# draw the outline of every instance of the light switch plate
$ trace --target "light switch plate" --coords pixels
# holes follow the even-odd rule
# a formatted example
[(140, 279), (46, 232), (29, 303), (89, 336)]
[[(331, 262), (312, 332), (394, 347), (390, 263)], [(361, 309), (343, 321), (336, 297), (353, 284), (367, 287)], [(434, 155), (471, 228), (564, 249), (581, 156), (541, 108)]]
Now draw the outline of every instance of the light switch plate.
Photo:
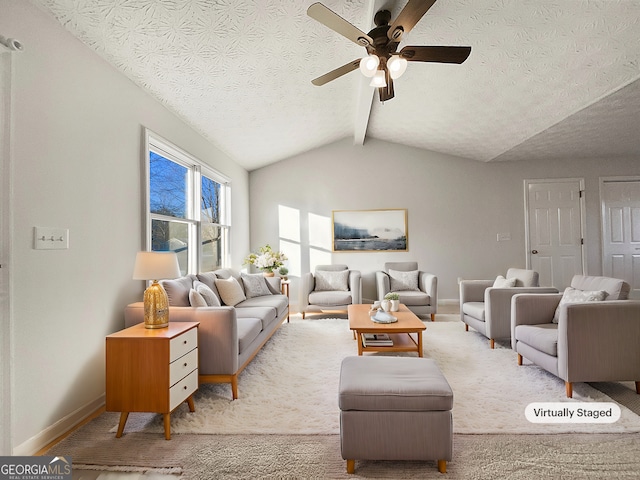
[(34, 249), (69, 249), (69, 230), (62, 228), (38, 227), (34, 227)]
[(498, 233), (497, 236), (497, 240), (498, 242), (505, 241), (509, 241), (511, 240), (511, 236), (510, 233)]

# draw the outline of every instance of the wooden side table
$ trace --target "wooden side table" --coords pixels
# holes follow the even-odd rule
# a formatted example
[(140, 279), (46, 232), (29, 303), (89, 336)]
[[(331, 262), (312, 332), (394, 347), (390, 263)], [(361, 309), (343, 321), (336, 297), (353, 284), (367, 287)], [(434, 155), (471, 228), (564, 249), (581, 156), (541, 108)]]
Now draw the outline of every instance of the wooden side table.
[(186, 400), (191, 412), (195, 411), (193, 396), (198, 387), (198, 322), (170, 322), (168, 328), (154, 329), (146, 329), (142, 323), (112, 334), (106, 337), (106, 411), (121, 412), (116, 438), (121, 438), (130, 411), (163, 413), (165, 438), (170, 441), (170, 413)]
[[(286, 295), (288, 300), (289, 305), (288, 307), (290, 313), (290, 280), (285, 280), (281, 281), (281, 290), (282, 294)], [(289, 322), (289, 314), (288, 312), (287, 319), (288, 324)]]

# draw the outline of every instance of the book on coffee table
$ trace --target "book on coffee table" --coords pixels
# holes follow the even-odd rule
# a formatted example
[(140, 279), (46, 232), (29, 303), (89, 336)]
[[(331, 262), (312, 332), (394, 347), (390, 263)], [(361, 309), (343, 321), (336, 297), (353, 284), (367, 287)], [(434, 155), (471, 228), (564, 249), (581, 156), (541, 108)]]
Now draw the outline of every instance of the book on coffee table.
[(388, 334), (383, 334), (363, 333), (363, 344), (365, 347), (376, 346), (393, 346), (393, 342), (391, 338), (390, 338)]

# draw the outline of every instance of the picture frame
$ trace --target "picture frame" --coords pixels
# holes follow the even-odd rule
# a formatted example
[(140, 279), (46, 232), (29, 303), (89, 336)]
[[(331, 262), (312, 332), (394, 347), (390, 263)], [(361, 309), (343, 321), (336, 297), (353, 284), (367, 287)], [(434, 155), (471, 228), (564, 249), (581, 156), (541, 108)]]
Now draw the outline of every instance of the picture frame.
[(379, 251), (383, 252), (394, 251), (408, 251), (408, 244), (407, 209), (382, 209), (378, 210), (332, 210), (332, 251), (337, 252), (366, 252)]

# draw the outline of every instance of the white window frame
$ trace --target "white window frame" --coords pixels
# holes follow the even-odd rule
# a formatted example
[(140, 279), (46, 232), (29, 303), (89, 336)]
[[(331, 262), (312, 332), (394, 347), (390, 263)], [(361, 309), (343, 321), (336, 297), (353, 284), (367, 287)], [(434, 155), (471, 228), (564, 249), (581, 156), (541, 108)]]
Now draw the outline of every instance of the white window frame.
[[(203, 223), (201, 217), (201, 184), (203, 176), (218, 183), (222, 186), (220, 198), (222, 204), (220, 208), (221, 223), (216, 224), (226, 233), (222, 236), (222, 245), (221, 268), (228, 266), (230, 256), (231, 214), (230, 204), (231, 192), (231, 181), (225, 176), (164, 138), (145, 128), (144, 133), (144, 148), (143, 157), (144, 179), (143, 198), (144, 224), (144, 249), (150, 251), (152, 247), (152, 221), (157, 220), (184, 223), (188, 225), (189, 235), (187, 273), (191, 274), (200, 273), (200, 260), (203, 254), (201, 228)], [(152, 151), (173, 162), (186, 168), (188, 172), (187, 205), (186, 218), (181, 218), (152, 213), (150, 209), (150, 151)]]

